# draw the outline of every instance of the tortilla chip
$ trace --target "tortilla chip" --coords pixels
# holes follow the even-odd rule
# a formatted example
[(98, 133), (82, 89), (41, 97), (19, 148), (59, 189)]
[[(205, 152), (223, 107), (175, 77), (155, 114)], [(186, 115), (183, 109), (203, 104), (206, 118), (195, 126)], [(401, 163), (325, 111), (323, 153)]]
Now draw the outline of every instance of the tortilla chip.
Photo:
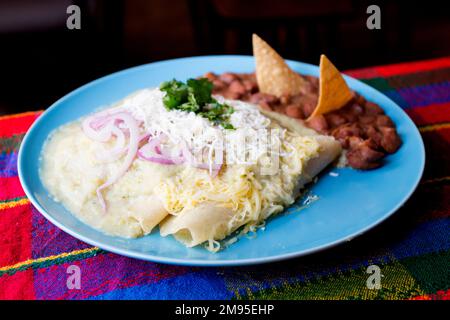
[(327, 113), (331, 111), (336, 110), (344, 106), (352, 99), (353, 95), (352, 91), (350, 90), (341, 74), (325, 55), (322, 54), (320, 62), (320, 75), (319, 98), (318, 103), (314, 111), (311, 115), (310, 118), (318, 115)]
[(305, 80), (300, 75), (289, 68), (289, 67), (280, 55), (263, 40), (254, 33), (252, 38), (253, 44), (253, 52), (256, 62), (256, 77), (260, 92), (274, 95), (279, 97), (284, 94), (292, 95), (297, 94), (302, 92), (302, 88), (305, 84)]

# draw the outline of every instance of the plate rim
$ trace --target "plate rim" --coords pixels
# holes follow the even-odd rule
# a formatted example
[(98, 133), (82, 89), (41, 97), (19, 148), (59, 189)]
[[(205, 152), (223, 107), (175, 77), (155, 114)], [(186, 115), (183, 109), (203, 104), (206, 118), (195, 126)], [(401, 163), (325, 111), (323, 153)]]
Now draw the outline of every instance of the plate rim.
[[(395, 206), (373, 222), (353, 233), (328, 243), (303, 250), (287, 253), (256, 258), (221, 260), (207, 260), (163, 257), (156, 255), (146, 254), (116, 247), (100, 241), (93, 240), (71, 229), (52, 217), (40, 204), (24, 181), (23, 162), (23, 157), (24, 151), (27, 147), (35, 129), (40, 122), (44, 121), (45, 117), (62, 103), (74, 95), (98, 83), (147, 66), (168, 63), (185, 60), (199, 60), (207, 58), (254, 58), (250, 55), (202, 55), (155, 61), (135, 66), (114, 72), (91, 81), (71, 91), (60, 98), (50, 105), (33, 123), (26, 133), (21, 143), (18, 153), (17, 167), (19, 180), (24, 191), (31, 204), (48, 220), (58, 228), (72, 236), (88, 244), (109, 252), (132, 258), (159, 263), (174, 265), (207, 267), (230, 266), (238, 266), (262, 264), (270, 263), (299, 257), (322, 251), (339, 245), (360, 236), (380, 224), (399, 210), (412, 195), (417, 188), (422, 178), (424, 171), (426, 159), (426, 155), (425, 148), (422, 136), (416, 125), (402, 108), (390, 98), (380, 91), (373, 87), (353, 77), (343, 74), (345, 79), (358, 82), (362, 85), (370, 90), (374, 90), (377, 94), (381, 95), (400, 111), (405, 118), (412, 124), (414, 129), (413, 133), (418, 137), (420, 152), (420, 169), (414, 182), (410, 189)], [(292, 60), (285, 59), (289, 63), (300, 64), (310, 67), (318, 68), (318, 66), (313, 64)], [(98, 232), (102, 232), (95, 229)]]

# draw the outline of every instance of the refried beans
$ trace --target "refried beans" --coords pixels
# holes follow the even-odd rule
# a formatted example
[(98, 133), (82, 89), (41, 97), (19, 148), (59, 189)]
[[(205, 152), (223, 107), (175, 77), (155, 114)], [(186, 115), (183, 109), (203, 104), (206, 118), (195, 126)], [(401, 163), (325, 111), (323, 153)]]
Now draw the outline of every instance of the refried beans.
[(210, 73), (203, 75), (213, 83), (213, 94), (221, 95), (229, 99), (237, 99), (257, 104), (264, 109), (281, 113), (304, 122), (309, 127), (321, 133), (334, 136), (341, 144), (346, 151), (347, 164), (352, 168), (361, 169), (373, 169), (382, 165), (382, 159), (388, 154), (396, 152), (402, 143), (393, 122), (384, 112), (382, 108), (375, 104), (366, 100), (355, 92), (352, 100), (346, 105), (340, 109), (323, 115), (319, 115), (305, 121), (312, 113), (317, 103), (319, 92), (319, 78), (311, 76), (302, 76), (307, 82), (302, 93), (295, 95), (286, 95), (279, 97), (259, 92), (256, 78), (254, 73), (242, 74), (228, 72), (219, 75)]

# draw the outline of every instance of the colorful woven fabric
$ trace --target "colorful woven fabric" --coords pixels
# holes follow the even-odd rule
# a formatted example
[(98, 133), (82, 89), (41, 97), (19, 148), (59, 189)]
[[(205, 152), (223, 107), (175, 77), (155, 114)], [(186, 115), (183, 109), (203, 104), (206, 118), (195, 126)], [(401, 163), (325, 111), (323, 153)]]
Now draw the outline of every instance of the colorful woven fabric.
[[(32, 112), (0, 118), (0, 299), (301, 299), (450, 299), (450, 57), (434, 60), (377, 67), (347, 72), (380, 90), (402, 106), (420, 128), (426, 145), (427, 163), (423, 180), (412, 198), (392, 217), (368, 233), (348, 243), (318, 254), (273, 264), (233, 268), (200, 268), (172, 266), (136, 260), (109, 253), (81, 242), (55, 227), (39, 214), (25, 196), (17, 176), (17, 151), (24, 134), (40, 113)], [(367, 289), (367, 265), (378, 264), (383, 275), (380, 290)], [(69, 289), (67, 285), (68, 269), (73, 264), (81, 269), (81, 289)]]

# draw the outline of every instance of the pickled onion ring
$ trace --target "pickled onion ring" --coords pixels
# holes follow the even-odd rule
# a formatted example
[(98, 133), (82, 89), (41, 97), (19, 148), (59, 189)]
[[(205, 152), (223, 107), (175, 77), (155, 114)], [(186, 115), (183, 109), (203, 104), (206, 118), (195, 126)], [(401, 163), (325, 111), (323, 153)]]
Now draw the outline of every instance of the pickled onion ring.
[[(108, 179), (107, 181), (97, 188), (96, 192), (100, 203), (100, 204), (105, 212), (107, 208), (105, 200), (102, 194), (102, 190), (112, 185), (124, 175), (127, 171), (131, 165), (136, 155), (138, 150), (139, 140), (139, 129), (137, 121), (133, 117), (127, 113), (126, 112), (115, 114), (110, 117), (115, 121), (119, 120), (123, 121), (124, 126), (128, 129), (129, 135), (129, 143), (127, 153), (125, 157), (124, 161), (116, 174)], [(112, 135), (112, 129), (110, 129), (110, 135)]]

